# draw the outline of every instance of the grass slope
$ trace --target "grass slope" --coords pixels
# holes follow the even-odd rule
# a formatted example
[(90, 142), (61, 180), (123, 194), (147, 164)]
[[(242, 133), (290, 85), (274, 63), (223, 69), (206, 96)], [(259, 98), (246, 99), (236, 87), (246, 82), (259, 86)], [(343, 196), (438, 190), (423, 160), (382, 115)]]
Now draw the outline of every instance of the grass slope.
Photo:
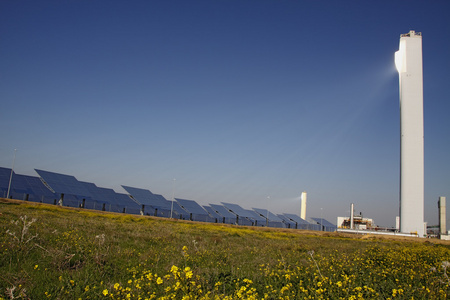
[(450, 265), (450, 244), (436, 240), (372, 237), (282, 229), (260, 228), (178, 221), (148, 217), (99, 212), (12, 200), (0, 199), (0, 299), (222, 299), (412, 299), (445, 299), (450, 291), (447, 270)]

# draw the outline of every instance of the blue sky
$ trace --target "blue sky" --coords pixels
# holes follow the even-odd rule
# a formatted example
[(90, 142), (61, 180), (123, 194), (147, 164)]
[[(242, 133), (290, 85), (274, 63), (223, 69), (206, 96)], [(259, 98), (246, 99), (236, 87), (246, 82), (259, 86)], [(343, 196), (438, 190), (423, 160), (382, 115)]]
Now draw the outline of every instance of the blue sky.
[(257, 0), (235, 1), (100, 1), (0, 1), (0, 134), (0, 166), (11, 168), (15, 147), (17, 151), (15, 166), (16, 173), (37, 176), (33, 168), (73, 175), (78, 179), (124, 192), (120, 185), (147, 188), (170, 199), (174, 190), (176, 197), (195, 200), (201, 204), (231, 202), (246, 207), (268, 208), (276, 213), (286, 212), (300, 214), (300, 192), (308, 191), (308, 217), (324, 217), (335, 223), (337, 216), (348, 215), (350, 203), (355, 203), (355, 209), (382, 226), (394, 226), (399, 204), (399, 121), (398, 76), (394, 64), (394, 53), (398, 48), (400, 34), (415, 30), (423, 33), (425, 149), (425, 219), (430, 224), (437, 224), (437, 201), (439, 196), (450, 198), (450, 123), (449, 112), (450, 26), (448, 1), (271, 1)]

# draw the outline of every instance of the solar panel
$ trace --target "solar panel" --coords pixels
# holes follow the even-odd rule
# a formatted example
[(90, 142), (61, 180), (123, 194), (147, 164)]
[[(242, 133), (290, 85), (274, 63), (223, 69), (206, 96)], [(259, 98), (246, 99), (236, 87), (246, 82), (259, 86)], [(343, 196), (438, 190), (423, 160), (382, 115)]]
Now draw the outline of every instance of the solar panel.
[[(82, 199), (95, 206), (87, 206), (98, 210), (102, 205), (105, 210), (130, 213), (140, 213), (143, 204), (146, 209), (146, 213), (150, 212), (156, 216), (170, 217), (172, 212), (172, 217), (210, 222), (227, 223), (243, 225), (253, 225), (264, 226), (268, 223), (272, 227), (284, 227), (304, 229), (334, 231), (337, 226), (322, 218), (313, 218), (305, 220), (294, 214), (287, 214), (276, 215), (266, 209), (256, 208), (252, 210), (247, 210), (236, 204), (222, 202), (223, 205), (213, 204), (203, 207), (193, 200), (182, 199), (178, 198), (174, 201), (169, 201), (161, 195), (154, 194), (149, 190), (122, 186), (132, 197), (128, 195), (117, 193), (112, 189), (98, 187), (93, 183), (79, 181), (73, 176), (35, 169), (40, 177), (16, 174), (12, 172), (10, 195), (16, 199), (50, 203), (56, 201), (60, 194), (64, 194), (64, 204), (71, 206), (79, 205)], [(0, 196), (6, 197), (12, 169), (0, 167)]]
[(301, 218), (297, 215), (293, 214), (286, 214), (285, 212), (284, 216), (290, 220), (295, 223), (295, 228), (299, 229), (310, 230), (316, 230), (320, 231), (321, 229), (320, 225), (314, 224), (316, 223), (308, 222), (308, 221)]
[[(187, 219), (188, 213), (184, 210), (181, 207), (176, 201), (173, 201), (173, 212), (177, 215), (173, 215), (174, 218)], [(172, 201), (171, 202), (172, 204)]]
[(236, 204), (221, 202), (225, 207), (234, 213), (238, 216), (238, 224), (240, 225), (244, 225), (249, 226), (254, 225), (255, 221), (255, 219), (253, 219), (254, 215), (254, 214), (249, 211), (244, 209), (238, 205)]
[(286, 227), (281, 219), (266, 209), (253, 208), (254, 211), (259, 215), (264, 218), (264, 219), (266, 223), (265, 225), (271, 227), (283, 228)]
[(152, 205), (161, 209), (171, 210), (171, 201), (169, 201), (162, 196), (163, 195), (156, 194), (152, 194), (151, 201)]
[(39, 175), (50, 187), (54, 191), (59, 194), (64, 194), (65, 196), (64, 200), (68, 199), (73, 197), (66, 197), (66, 195), (71, 195), (75, 196), (75, 199), (92, 198), (92, 196), (90, 193), (74, 176), (62, 174), (35, 169), (35, 170)]
[(171, 211), (172, 213), (172, 217), (175, 218), (179, 218), (186, 219), (188, 214), (184, 209), (180, 207), (176, 201), (170, 201), (168, 200), (163, 196), (159, 194), (153, 194), (152, 201), (154, 204), (159, 210), (159, 215), (157, 216), (166, 217), (171, 217)]
[(38, 177), (31, 176), (18, 174), (14, 172), (12, 178), (11, 177), (11, 169), (5, 168), (0, 167), (0, 195), (6, 198), (9, 185), (9, 180), (11, 179), (10, 193), (10, 197), (17, 199), (33, 201), (38, 202), (44, 202), (53, 203), (56, 196), (47, 188), (44, 185)]
[(218, 220), (219, 223), (234, 224), (236, 224), (236, 221), (238, 221), (238, 217), (234, 214), (229, 211), (228, 209), (221, 205), (214, 204), (210, 204), (210, 209), (214, 212), (220, 216), (220, 218)]
[(122, 185), (123, 188), (141, 205), (146, 205), (151, 206), (151, 199), (153, 194), (148, 190), (144, 189), (136, 188)]
[(95, 184), (86, 182), (81, 182), (89, 191), (92, 195), (94, 201), (86, 202), (85, 208), (98, 209), (104, 209), (108, 211), (118, 212), (122, 213), (125, 212), (133, 214), (139, 214), (141, 209), (140, 205), (133, 201), (128, 195), (116, 193), (113, 189), (108, 188), (98, 187)]
[[(247, 213), (247, 217), (253, 219), (251, 220), (256, 220), (258, 224), (256, 225), (261, 225), (261, 226), (265, 224), (266, 220), (267, 219), (263, 217), (254, 211), (253, 210), (249, 210), (245, 209), (245, 210)], [(264, 224), (260, 224), (263, 222), (264, 222)]]
[(133, 214), (139, 214), (140, 212), (140, 208), (139, 204), (138, 204), (129, 197), (129, 195), (120, 193), (116, 193), (115, 196), (116, 201), (118, 209), (118, 212), (123, 212)]
[(304, 224), (306, 225), (311, 224), (311, 223), (303, 219), (297, 215), (293, 214), (284, 213), (284, 217), (285, 216), (294, 222), (298, 224)]
[(236, 218), (236, 214), (234, 214), (231, 212), (225, 207), (221, 205), (215, 204), (210, 204), (211, 208), (215, 211), (220, 215), (223, 217), (232, 218)]
[(219, 223), (220, 221), (221, 223), (222, 217), (222, 216), (217, 213), (212, 207), (208, 206), (203, 206), (204, 209), (208, 212), (210, 216), (217, 219)]
[(42, 182), (39, 177), (25, 175), (21, 175), (27, 182), (32, 192), (31, 192), (29, 200), (31, 201), (38, 202), (53, 204), (58, 197), (58, 196), (48, 189)]
[(249, 216), (248, 211), (247, 211), (240, 206), (236, 204), (221, 202), (225, 207), (234, 213), (240, 216), (245, 217)]
[(84, 182), (79, 182), (90, 194), (92, 198), (92, 200), (102, 204), (105, 203), (112, 203), (108, 200), (110, 200), (94, 183)]
[(189, 200), (185, 199), (175, 198), (175, 199), (180, 206), (189, 214), (189, 219), (193, 221), (210, 222), (216, 222), (215, 218), (211, 217), (205, 209), (196, 202), (193, 200)]
[(318, 224), (319, 224), (326, 227), (335, 227), (337, 226), (333, 224), (325, 219), (321, 218), (310, 218), (313, 220)]
[(27, 182), (23, 180), (23, 178), (19, 175), (15, 173), (13, 173), (11, 184), (10, 186), (9, 184), (9, 180), (11, 173), (10, 171), (9, 174), (4, 186), (4, 193), (6, 198), (8, 191), (9, 188), (9, 194), (10, 198), (16, 199), (25, 200), (26, 195), (31, 193), (31, 190)]
[(18, 199), (39, 202), (44, 202), (44, 200), (41, 196), (48, 197), (47, 201), (51, 201), (57, 198), (50, 190), (46, 188), (39, 178), (25, 175), (15, 174), (13, 177), (11, 184), (11, 189), (10, 194), (13, 198)]
[(202, 215), (206, 215), (208, 214), (203, 207), (201, 207), (198, 203), (193, 200), (189, 200), (185, 199), (175, 198), (175, 199), (181, 207), (185, 209), (188, 213), (193, 213)]
[(12, 192), (12, 194), (15, 199), (20, 199), (25, 201), (24, 196), (31, 194), (32, 194), (32, 190), (24, 176), (14, 173), (14, 174), (11, 181), (11, 188), (10, 195)]
[[(98, 198), (110, 204), (115, 205), (119, 205), (118, 196), (118, 194), (112, 189), (108, 188), (98, 187), (96, 185), (96, 193), (95, 197), (96, 199), (98, 194), (99, 195)], [(129, 202), (132, 202), (132, 201), (129, 197), (125, 195)], [(137, 203), (133, 202), (137, 207), (139, 207), (139, 205)]]
[(147, 208), (151, 210), (151, 214), (156, 216), (163, 217), (170, 217), (171, 213), (173, 218), (181, 218), (186, 219), (186, 217), (189, 214), (185, 211), (174, 201), (172, 211), (172, 202), (165, 199), (162, 195), (154, 194), (149, 190), (148, 190), (121, 185), (140, 205), (145, 205), (145, 210), (148, 211)]
[(277, 216), (271, 212), (266, 209), (254, 208), (252, 208), (253, 210), (261, 216), (265, 218), (268, 218), (270, 222), (271, 221), (278, 222), (282, 222), (282, 220)]
[[(11, 170), (10, 168), (6, 168), (0, 167), (0, 186), (2, 193), (2, 197), (6, 198), (11, 174)], [(13, 179), (15, 175), (15, 174), (13, 171)]]
[(291, 220), (285, 216), (280, 214), (278, 216), (288, 228), (296, 228), (296, 223)]
[[(9, 168), (0, 167), (0, 184), (3, 188), (5, 186), (7, 187), (9, 183), (9, 179), (11, 174), (11, 169)], [(14, 177), (14, 173), (13, 171), (13, 175)]]

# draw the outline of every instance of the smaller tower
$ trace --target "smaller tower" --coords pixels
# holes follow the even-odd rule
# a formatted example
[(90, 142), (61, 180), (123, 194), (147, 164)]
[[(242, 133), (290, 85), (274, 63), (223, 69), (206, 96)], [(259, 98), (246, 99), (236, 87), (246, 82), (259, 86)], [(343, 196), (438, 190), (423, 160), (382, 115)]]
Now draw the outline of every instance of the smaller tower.
[(447, 234), (446, 225), (446, 197), (439, 197), (438, 205), (439, 209), (439, 235), (445, 235)]
[(351, 203), (350, 208), (350, 229), (354, 229), (354, 205), (355, 204)]
[(304, 190), (304, 192), (302, 192), (301, 197), (301, 218), (305, 220), (306, 220), (306, 206), (307, 198), (307, 194)]

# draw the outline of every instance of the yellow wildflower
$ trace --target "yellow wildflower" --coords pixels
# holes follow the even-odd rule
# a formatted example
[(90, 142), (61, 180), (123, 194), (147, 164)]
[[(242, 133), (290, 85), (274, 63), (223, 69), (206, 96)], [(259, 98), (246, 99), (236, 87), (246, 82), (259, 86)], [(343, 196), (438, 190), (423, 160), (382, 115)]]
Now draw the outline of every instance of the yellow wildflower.
[(186, 267), (184, 271), (185, 273), (186, 278), (190, 279), (191, 278), (193, 277), (193, 273), (190, 268), (191, 267)]
[(175, 275), (178, 271), (178, 267), (174, 265), (171, 267), (171, 268), (170, 272)]

